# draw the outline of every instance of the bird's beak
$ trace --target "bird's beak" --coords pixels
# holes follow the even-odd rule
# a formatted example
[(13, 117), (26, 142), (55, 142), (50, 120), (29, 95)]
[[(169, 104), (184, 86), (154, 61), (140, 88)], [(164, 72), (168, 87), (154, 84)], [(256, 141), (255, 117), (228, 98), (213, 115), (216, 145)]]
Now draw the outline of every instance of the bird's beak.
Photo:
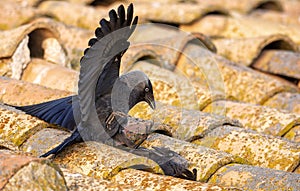
[(150, 97), (148, 96), (147, 95), (145, 100), (154, 111), (156, 107), (155, 101), (153, 96)]

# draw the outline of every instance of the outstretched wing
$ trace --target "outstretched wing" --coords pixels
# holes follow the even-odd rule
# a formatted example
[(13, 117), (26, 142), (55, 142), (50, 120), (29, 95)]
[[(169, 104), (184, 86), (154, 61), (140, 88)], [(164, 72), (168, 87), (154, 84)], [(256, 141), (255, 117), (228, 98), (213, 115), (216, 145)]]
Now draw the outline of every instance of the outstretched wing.
[(110, 61), (105, 65), (98, 79), (96, 89), (96, 98), (106, 94), (110, 93), (115, 81), (119, 76), (119, 73), (121, 58), (128, 48), (130, 44), (128, 41), (128, 39), (131, 35), (135, 29), (136, 25), (138, 21), (138, 17), (134, 18), (132, 23), (133, 15), (133, 4), (130, 4), (127, 10), (127, 19), (126, 19), (124, 6), (122, 5), (118, 7), (118, 14), (114, 9), (109, 12), (110, 21), (109, 22), (104, 19), (100, 21), (101, 28), (97, 28), (95, 32), (97, 38), (91, 39), (89, 44), (92, 46), (94, 44), (98, 41), (97, 39), (101, 39), (107, 35), (111, 36), (113, 40), (107, 44), (107, 53), (112, 57)]
[(73, 130), (76, 126), (73, 114), (72, 101), (73, 96), (68, 96), (70, 97), (66, 97), (55, 100), (50, 101), (38, 104), (26, 106), (12, 106), (17, 109), (21, 110), (28, 114), (39, 118), (49, 123), (58, 125), (62, 127), (64, 127), (70, 130)]
[[(98, 97), (99, 97), (110, 92), (115, 80), (119, 75), (120, 61), (122, 56), (129, 46), (128, 39), (134, 30), (137, 23), (137, 16), (132, 23), (133, 12), (133, 5), (131, 4), (128, 8), (127, 15), (127, 19), (126, 21), (124, 6), (119, 6), (118, 15), (114, 9), (109, 12), (110, 21), (109, 22), (103, 19), (100, 22), (101, 27), (98, 27), (95, 32), (96, 38), (91, 38), (88, 44), (92, 47), (85, 50), (84, 55), (81, 60), (81, 70), (80, 79), (82, 86), (79, 86), (79, 88), (96, 79), (98, 79), (96, 88), (89, 89)], [(24, 106), (12, 106), (25, 112), (30, 115), (37, 117), (49, 123), (55, 124), (73, 131), (76, 126), (75, 118), (80, 118), (80, 115), (74, 117), (74, 111), (79, 109), (78, 102), (74, 101), (78, 96), (70, 96), (63, 98), (39, 104)], [(91, 99), (83, 94), (84, 98)], [(85, 75), (85, 80), (81, 77)], [(108, 41), (111, 37), (112, 41)], [(94, 76), (89, 74), (94, 73)], [(133, 26), (129, 27), (132, 24)]]
[[(98, 127), (102, 125), (96, 122), (98, 119), (95, 106), (95, 98), (105, 94), (110, 93), (115, 80), (119, 77), (120, 60), (122, 56), (129, 47), (128, 39), (135, 29), (138, 19), (136, 16), (132, 22), (133, 14), (133, 6), (131, 3), (127, 10), (127, 20), (125, 14), (125, 10), (123, 5), (119, 6), (118, 10), (118, 14), (113, 10), (109, 11), (110, 20), (109, 22), (104, 19), (100, 21), (101, 28), (97, 28), (95, 32), (97, 38), (91, 39), (89, 43), (90, 48), (86, 49), (84, 55), (81, 60), (81, 64), (78, 88), (78, 94), (81, 116), (81, 123), (78, 128), (84, 137), (86, 132), (90, 131), (88, 136), (94, 135), (100, 137), (102, 141), (108, 137), (104, 135), (104, 129)], [(89, 127), (89, 130), (82, 131), (84, 127)], [(89, 137), (88, 139), (96, 140), (93, 138)], [(98, 131), (93, 133), (93, 129)]]

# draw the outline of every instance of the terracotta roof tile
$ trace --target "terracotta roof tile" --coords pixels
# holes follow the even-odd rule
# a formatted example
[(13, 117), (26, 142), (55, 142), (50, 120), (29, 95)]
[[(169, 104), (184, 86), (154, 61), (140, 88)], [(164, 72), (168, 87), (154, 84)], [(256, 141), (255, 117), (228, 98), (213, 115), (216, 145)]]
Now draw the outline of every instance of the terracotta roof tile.
[[(273, 22), (266, 20), (259, 19), (248, 16), (242, 16), (230, 17), (222, 16), (210, 15), (190, 25), (182, 25), (180, 28), (185, 31), (196, 32), (201, 32), (206, 34), (210, 34), (212, 36), (219, 36), (229, 38), (246, 38), (264, 36), (279, 34), (283, 34), (289, 36), (299, 47), (300, 41), (300, 26), (296, 25), (282, 25), (278, 26), (277, 22)], [(260, 30), (262, 26), (265, 30)]]
[(256, 105), (247, 103), (228, 101), (216, 101), (202, 111), (207, 112), (213, 112), (213, 109), (218, 110), (224, 110), (224, 115), (230, 118), (239, 120), (243, 124), (244, 128), (250, 129), (267, 134), (270, 134), (276, 136), (282, 136), (292, 129), (300, 124), (300, 115), (293, 113), (289, 113), (285, 111), (281, 111), (273, 108)]
[(213, 184), (209, 184), (200, 182), (185, 180), (183, 179), (173, 178), (169, 176), (163, 176), (159, 175), (136, 170), (132, 169), (127, 169), (123, 171), (122, 171), (115, 176), (112, 180), (115, 182), (128, 184), (136, 186), (139, 190), (149, 189), (152, 190), (165, 190), (169, 191), (174, 190), (184, 190), (182, 191), (197, 190), (201, 191), (208, 190), (240, 190), (238, 189), (230, 186), (224, 187)]
[(252, 165), (270, 168), (287, 171), (293, 172), (299, 163), (299, 154), (300, 150), (298, 143), (291, 142), (280, 138), (262, 134), (253, 131), (235, 127), (229, 126), (221, 126), (221, 127), (214, 129), (205, 136), (203, 138), (193, 141), (193, 143), (219, 150), (230, 153), (233, 155), (236, 155), (248, 161)]
[(141, 144), (148, 148), (155, 146), (163, 146), (175, 151), (186, 158), (190, 163), (189, 169), (192, 170), (194, 167), (197, 171), (197, 180), (202, 182), (206, 182), (215, 172), (215, 171), (221, 167), (231, 163), (244, 163), (243, 159), (234, 156), (228, 153), (211, 149), (206, 147), (200, 146), (183, 141), (163, 135), (156, 133), (149, 135), (146, 141)]
[[(133, 70), (142, 70), (149, 76), (153, 84), (157, 107), (154, 112), (145, 104), (139, 104), (130, 111), (131, 115), (139, 118), (154, 121), (153, 131), (141, 145), (150, 149), (154, 146), (164, 146), (177, 152), (189, 162), (189, 170), (197, 169), (197, 181), (186, 180), (165, 176), (156, 162), (97, 142), (87, 142), (76, 144), (66, 149), (53, 160), (35, 158), (60, 143), (71, 133), (4, 105), (0, 105), (0, 189), (9, 190), (35, 190), (42, 189), (65, 190), (66, 186), (71, 190), (208, 190), (299, 190), (300, 156), (300, 101), (299, 50), (300, 44), (299, 1), (285, 0), (218, 0), (212, 1), (194, 0), (142, 1), (134, 1), (135, 13), (143, 24), (139, 26), (131, 39), (132, 45), (122, 59), (122, 73)], [(0, 15), (0, 75), (6, 77), (0, 77), (0, 101), (7, 104), (18, 105), (27, 105), (51, 100), (71, 95), (77, 92), (79, 61), (90, 38), (94, 36), (93, 30), (97, 27), (100, 18), (107, 18), (108, 9), (116, 8), (121, 2), (88, 0), (44, 1), (30, 0), (0, 1), (4, 8)], [(142, 165), (149, 167), (148, 171), (136, 170), (129, 167)]]
[(14, 145), (18, 147), (19, 146), (25, 141), (33, 134), (45, 127), (49, 126), (48, 124), (43, 121), (39, 120), (34, 117), (25, 114), (15, 109), (13, 109), (3, 105), (0, 105), (0, 114), (1, 118), (0, 123), (0, 130), (1, 134), (0, 138), (8, 142), (10, 142), (14, 144)]
[[(24, 71), (21, 80), (37, 84), (54, 89), (67, 90), (65, 91), (73, 92), (77, 93), (77, 86), (79, 73), (78, 72), (59, 65), (48, 62), (42, 59), (39, 59), (33, 58), (28, 65)], [(60, 79), (59, 81), (56, 79)]]
[(284, 77), (294, 78), (296, 83), (300, 80), (300, 53), (296, 52), (289, 51), (283, 50), (265, 50), (255, 63), (254, 62), (253, 66), (255, 69), (270, 73), (277, 75), (286, 76)]
[(240, 189), (245, 190), (287, 190), (291, 189), (298, 190), (299, 188), (299, 174), (292, 173), (288, 173), (281, 171), (277, 171), (266, 168), (262, 168), (244, 165), (231, 164), (219, 169), (219, 171), (214, 174), (211, 178), (209, 182), (212, 183), (218, 183), (225, 186), (227, 185), (234, 186), (238, 186)]
[[(28, 22), (34, 18), (37, 14), (37, 12), (36, 8), (29, 6), (25, 4), (15, 2), (6, 0), (4, 0), (0, 2), (0, 5), (2, 9), (2, 10), (0, 14), (0, 17), (6, 19), (1, 19), (0, 24), (0, 30), (6, 30), (14, 28), (24, 24)], [(11, 13), (13, 12), (14, 14)]]
[(36, 158), (28, 156), (13, 153), (13, 152), (5, 150), (0, 150), (0, 167), (1, 171), (0, 182), (0, 189), (7, 190), (39, 190), (44, 189), (65, 190), (67, 189), (63, 175), (61, 171), (58, 166), (52, 163), (48, 160)]
[(94, 142), (83, 142), (85, 143), (80, 143), (73, 146), (69, 149), (64, 151), (57, 156), (53, 161), (67, 168), (72, 169), (77, 172), (94, 177), (101, 178), (110, 179), (124, 169), (129, 168), (133, 166), (143, 165), (154, 173), (163, 174), (162, 169), (155, 162), (150, 159), (143, 157), (138, 156), (128, 152), (106, 145), (102, 143)]
[[(272, 77), (243, 66), (239, 66), (219, 56), (205, 52), (205, 50), (198, 46), (191, 44), (186, 46), (184, 51), (187, 56), (182, 56), (179, 60), (176, 66), (180, 72), (182, 72), (193, 82), (198, 83), (205, 79), (205, 83), (211, 88), (215, 89), (222, 92), (226, 92), (226, 98), (241, 101), (258, 104), (262, 104), (277, 93), (285, 91), (286, 92), (299, 92), (299, 89), (291, 84), (284, 81), (278, 80)], [(218, 81), (218, 85), (213, 86)], [(206, 73), (206, 77), (202, 75)], [(189, 60), (195, 61), (193, 63)]]
[(266, 101), (263, 105), (271, 107), (278, 109), (282, 109), (292, 112), (300, 114), (300, 107), (299, 105), (300, 97), (299, 93), (282, 92), (275, 95)]
[[(41, 14), (48, 15), (57, 20), (69, 25), (76, 26), (80, 27), (94, 30), (97, 27), (99, 19), (100, 18), (106, 17), (109, 9), (107, 8), (98, 9), (80, 4), (67, 2), (68, 1), (43, 1), (40, 5), (39, 3), (38, 10), (39, 10)], [(60, 14), (63, 12), (65, 14)], [(64, 7), (68, 7), (67, 9)]]
[(232, 38), (231, 39), (221, 38), (214, 39), (213, 42), (216, 46), (218, 51), (218, 54), (223, 56), (232, 61), (239, 64), (249, 66), (258, 58), (266, 48), (271, 49), (279, 49), (284, 50), (297, 51), (298, 47), (288, 36), (276, 34), (277, 35), (264, 36), (249, 38), (236, 39)]
[(55, 90), (38, 85), (12, 79), (5, 77), (0, 77), (0, 82), (1, 96), (0, 98), (1, 102), (12, 105), (27, 105), (39, 103), (63, 97), (74, 94), (72, 93), (67, 91), (63, 91)]

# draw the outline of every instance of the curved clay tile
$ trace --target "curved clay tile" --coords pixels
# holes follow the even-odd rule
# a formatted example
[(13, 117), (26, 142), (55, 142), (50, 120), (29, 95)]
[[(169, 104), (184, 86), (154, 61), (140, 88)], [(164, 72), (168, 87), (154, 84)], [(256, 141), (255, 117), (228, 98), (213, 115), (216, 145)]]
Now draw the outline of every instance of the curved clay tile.
[[(297, 114), (280, 111), (276, 109), (263, 106), (246, 103), (237, 102), (229, 101), (216, 101), (212, 104), (217, 107), (220, 107), (225, 110), (225, 116), (230, 118), (235, 119), (242, 123), (243, 127), (247, 129), (251, 129), (261, 133), (270, 134), (276, 136), (282, 136), (295, 127), (300, 126), (300, 115)], [(202, 110), (205, 112), (211, 112), (211, 105)]]
[(208, 132), (214, 129), (227, 124), (238, 127), (241, 127), (241, 125), (237, 120), (233, 120), (229, 118), (219, 115), (205, 113), (197, 110), (187, 110), (179, 107), (175, 107), (161, 104), (157, 104), (157, 107), (155, 111), (153, 111), (145, 107), (139, 104), (129, 112), (130, 114), (136, 117), (153, 120), (156, 125), (152, 128), (153, 131), (162, 132), (180, 140), (184, 140), (188, 141), (196, 139), (204, 136)]
[(192, 23), (203, 16), (212, 13), (219, 13), (227, 15), (228, 11), (223, 8), (223, 6), (215, 5), (207, 5), (204, 3), (198, 3), (200, 4), (192, 3), (149, 3), (142, 2), (140, 3), (136, 2), (135, 5), (136, 14), (143, 20), (163, 23), (167, 23), (175, 25)]
[(31, 153), (31, 155), (38, 157), (45, 153), (49, 151), (49, 148), (54, 148), (54, 147), (59, 145), (63, 140), (70, 136), (70, 132), (68, 132), (64, 129), (50, 128), (44, 128), (33, 134), (21, 145), (19, 149), (24, 152)]
[[(285, 91), (288, 92), (296, 92), (300, 90), (289, 83), (282, 81), (276, 79), (264, 74), (243, 66), (239, 66), (221, 57), (211, 53), (209, 54), (204, 54), (203, 51), (207, 51), (194, 45), (188, 45), (184, 51), (187, 56), (182, 56), (179, 60), (176, 70), (180, 71), (192, 81), (202, 81), (202, 83), (207, 84), (219, 91), (226, 92), (226, 98), (241, 101), (258, 104), (262, 104), (276, 93)], [(191, 64), (190, 59), (195, 62)]]
[(41, 40), (37, 42), (35, 42), (41, 44), (42, 42), (41, 41), (44, 40), (50, 37), (59, 39), (59, 34), (55, 27), (56, 26), (50, 23), (52, 22), (48, 19), (37, 19), (30, 23), (8, 31), (1, 31), (0, 36), (2, 38), (0, 38), (2, 46), (0, 46), (0, 58), (3, 58), (12, 56), (16, 49), (19, 43), (28, 35), (30, 36), (31, 33), (37, 31), (39, 32), (39, 36), (34, 38)]
[(285, 92), (281, 92), (269, 98), (263, 105), (279, 109), (282, 109), (299, 114), (300, 114), (300, 94), (298, 93)]
[(298, 18), (300, 15), (300, 2), (298, 1), (292, 1), (280, 0), (283, 6), (284, 11), (289, 14), (292, 16), (290, 17), (293, 17)]
[(14, 78), (20, 79), (23, 70), (27, 65), (32, 57), (43, 58), (61, 65), (66, 66), (68, 61), (66, 55), (63, 45), (60, 41), (58, 32), (52, 22), (48, 19), (37, 19), (30, 23), (11, 30), (3, 31), (0, 32), (0, 42), (3, 46), (0, 46), (0, 58), (5, 66), (7, 71), (3, 72), (6, 76), (10, 76)]
[(289, 51), (283, 50), (264, 50), (261, 54), (252, 65), (253, 68), (269, 73), (282, 76), (285, 77), (291, 78), (296, 80), (297, 81), (293, 83), (297, 83), (300, 79), (300, 53), (298, 52)]
[(19, 2), (14, 2), (6, 0), (2, 0), (0, 3), (1, 10), (0, 14), (0, 18), (6, 18), (0, 20), (0, 29), (3, 30), (7, 30), (18, 27), (19, 26), (23, 24), (27, 23), (37, 16), (37, 10), (34, 8), (26, 5)]
[(186, 180), (185, 179), (175, 178), (168, 176), (163, 176), (147, 172), (135, 170), (136, 169), (127, 169), (120, 172), (115, 176), (113, 177), (112, 181), (122, 184), (128, 185), (134, 185), (138, 187), (137, 190), (161, 190), (170, 191), (174, 190), (187, 191), (195, 191), (218, 190), (238, 190), (238, 189), (230, 186), (226, 187), (222, 187), (215, 184), (202, 183), (202, 182)]
[(212, 130), (202, 138), (193, 141), (193, 143), (230, 153), (235, 156), (238, 156), (247, 161), (252, 165), (286, 171), (293, 172), (298, 165), (300, 160), (300, 149), (297, 143), (288, 141), (288, 140), (273, 136), (263, 134), (250, 130), (248, 130), (231, 126), (222, 126)]
[(26, 114), (8, 106), (0, 105), (0, 115), (3, 120), (0, 121), (0, 126), (1, 138), (4, 142), (9, 142), (8, 144), (12, 145), (16, 148), (23, 144), (27, 139), (35, 133), (46, 127), (50, 126), (50, 125), (41, 120)]
[(163, 60), (160, 55), (156, 54), (156, 52), (155, 52), (150, 49), (142, 48), (138, 46), (132, 46), (125, 52), (127, 53), (123, 55), (120, 68), (120, 73), (125, 73), (129, 71), (134, 67), (136, 63), (143, 62), (155, 65), (160, 66), (164, 64)]
[(99, 18), (104, 18), (107, 16), (108, 8), (99, 8), (95, 9), (94, 7), (91, 7), (76, 3), (72, 3), (64, 1), (43, 1), (38, 7), (40, 14), (46, 15), (66, 24), (83, 28), (94, 30), (98, 25)]
[(5, 149), (13, 151), (17, 151), (19, 150), (18, 146), (17, 146), (13, 143), (9, 141), (3, 140), (5, 139), (0, 139), (0, 149)]
[[(300, 125), (298, 125), (294, 127), (284, 135), (284, 138), (286, 138), (293, 141), (300, 143)], [(299, 173), (300, 171), (299, 172), (300, 168), (298, 168), (299, 170), (298, 169)]]
[(136, 165), (143, 165), (154, 173), (163, 174), (162, 169), (155, 162), (150, 159), (132, 154), (133, 153), (128, 152), (97, 142), (85, 142), (83, 143), (76, 144), (72, 146), (72, 147), (61, 152), (54, 160), (55, 163), (59, 163), (67, 168), (77, 172), (83, 174), (95, 177), (100, 178), (110, 179), (124, 169), (129, 168)]
[(27, 7), (34, 7), (36, 6), (41, 2), (46, 0), (4, 0), (2, 1), (8, 2), (12, 2), (17, 3), (22, 6)]
[(77, 71), (45, 61), (45, 60), (34, 58), (35, 59), (31, 59), (31, 61), (23, 72), (23, 74), (21, 80), (37, 84), (54, 89), (64, 90), (67, 91), (77, 93), (77, 89), (78, 77), (79, 73)]
[(298, 47), (288, 36), (282, 35), (276, 34), (278, 35), (263, 36), (251, 38), (241, 38), (237, 39), (233, 38), (230, 39), (224, 38), (213, 39), (213, 42), (217, 48), (218, 54), (236, 63), (248, 66), (250, 66), (257, 57), (262, 53), (264, 49), (268, 48), (269, 49), (274, 49), (285, 50), (298, 51)]
[(40, 190), (42, 189), (67, 190), (66, 183), (63, 174), (56, 164), (51, 163), (47, 160), (38, 158), (34, 158), (29, 156), (17, 154), (13, 152), (6, 150), (0, 150), (0, 163), (1, 161), (0, 169), (1, 173), (0, 182), (0, 190), (20, 190), (21, 187), (24, 190)]
[[(121, 189), (134, 191), (139, 189), (140, 185), (135, 185), (127, 183), (117, 182), (118, 181), (113, 182), (108, 180), (98, 179), (71, 171), (65, 168), (61, 168), (62, 171), (65, 179), (66, 180), (66, 184), (69, 190), (83, 190), (88, 191), (99, 190), (121, 190)], [(131, 174), (127, 174), (128, 177)], [(122, 173), (123, 171), (119, 172)]]
[(251, 166), (235, 164), (231, 164), (219, 169), (211, 178), (208, 183), (214, 183), (225, 186), (236, 186), (242, 190), (300, 190), (299, 178), (300, 180), (300, 175), (295, 173), (290, 173), (278, 170), (276, 170)]
[(280, 0), (253, 0), (247, 3), (250, 4), (251, 8), (247, 10), (249, 11), (247, 12), (252, 12), (254, 10), (261, 9), (265, 10), (270, 11), (282, 12), (283, 10), (283, 6)]
[(28, 105), (35, 104), (52, 100), (68, 96), (73, 94), (73, 93), (65, 91), (57, 90), (55, 90), (38, 85), (30, 83), (12, 79), (5, 77), (0, 77), (0, 101), (7, 104), (20, 106), (23, 105)]
[(98, 0), (65, 0), (68, 2), (72, 3), (85, 4), (90, 4)]
[[(300, 26), (296, 25), (279, 25), (278, 23), (247, 16), (227, 17), (218, 15), (209, 15), (189, 25), (181, 25), (180, 28), (185, 31), (195, 32), (199, 32), (213, 36), (219, 36), (227, 38), (251, 38), (263, 36), (268, 36), (277, 34), (281, 34), (286, 35), (299, 45), (300, 43)], [(261, 30), (262, 26), (264, 30)]]
[(273, 22), (277, 22), (283, 24), (289, 24), (287, 25), (294, 24), (299, 25), (300, 23), (296, 15), (293, 15), (289, 12), (282, 12), (274, 11), (268, 10), (270, 11), (262, 10), (255, 10), (248, 14), (252, 17), (256, 17), (254, 18), (260, 19), (269, 20)]
[[(49, 18), (39, 18), (34, 21), (39, 22), (37, 21), (46, 22), (50, 24), (57, 32), (59, 37), (59, 42), (63, 47), (66, 51), (67, 59), (67, 63), (63, 64), (64, 63), (54, 62), (55, 63), (65, 66), (69, 68), (71, 67), (75, 69), (79, 70), (79, 63), (80, 59), (83, 55), (84, 50), (88, 47), (88, 42), (93, 36), (94, 38), (94, 31), (72, 26), (69, 26), (61, 22), (59, 22)], [(53, 46), (53, 43), (49, 42), (51, 49), (49, 47), (49, 50), (58, 49), (57, 47)], [(54, 61), (46, 57), (47, 55), (45, 51), (44, 59), (48, 60), (53, 62)], [(52, 55), (53, 58), (53, 51), (47, 51)]]
[(259, 9), (269, 10), (282, 11), (282, 5), (280, 1), (276, 0), (249, 0), (245, 1), (233, 0), (219, 0), (209, 1), (195, 0), (200, 4), (207, 4), (207, 6), (210, 5), (216, 5), (222, 7), (230, 12), (238, 12), (244, 14), (248, 13), (254, 10)]
[(122, 59), (122, 70), (129, 70), (136, 61), (148, 59), (158, 65), (162, 67), (173, 71), (180, 55), (184, 54), (183, 50), (185, 46), (189, 43), (197, 44), (199, 46), (204, 47), (208, 49), (213, 52), (216, 52), (216, 48), (210, 39), (206, 36), (197, 32), (192, 34), (181, 31), (174, 27), (163, 24), (142, 24), (137, 26), (137, 30), (134, 34), (131, 42), (131, 46), (124, 56), (124, 59)]
[(197, 181), (203, 182), (207, 182), (210, 177), (220, 168), (228, 164), (233, 163), (240, 163), (244, 161), (225, 152), (219, 151), (205, 147), (200, 146), (183, 141), (156, 133), (152, 133), (154, 134), (149, 135), (147, 139), (141, 145), (148, 148), (155, 147), (166, 147), (178, 153), (189, 161), (190, 165), (189, 166), (189, 170), (193, 171), (194, 167), (197, 171)]

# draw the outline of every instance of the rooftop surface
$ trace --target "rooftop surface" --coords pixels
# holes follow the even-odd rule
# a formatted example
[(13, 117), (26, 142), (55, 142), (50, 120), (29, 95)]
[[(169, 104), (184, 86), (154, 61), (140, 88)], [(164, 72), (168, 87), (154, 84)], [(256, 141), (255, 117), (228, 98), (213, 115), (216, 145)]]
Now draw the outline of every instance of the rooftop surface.
[[(161, 0), (155, 1), (145, 0), (123, 1), (71, 0), (59, 1), (37, 0), (1, 0), (0, 27), (0, 190), (180, 190), (300, 190), (300, 0), (185, 0)], [(130, 2), (134, 2), (135, 14), (139, 16), (139, 25), (130, 40), (132, 45), (122, 58), (121, 73), (136, 70), (143, 70), (152, 80), (157, 107), (155, 111), (143, 103), (136, 105), (130, 112), (131, 116), (154, 122), (153, 131), (141, 145), (150, 149), (154, 146), (164, 146), (178, 153), (188, 161), (190, 170), (197, 169), (196, 181), (187, 180), (164, 175), (157, 163), (149, 159), (97, 142), (89, 142), (79, 143), (69, 147), (54, 158), (43, 159), (38, 157), (63, 141), (71, 133), (64, 129), (45, 122), (6, 105), (27, 105), (39, 103), (76, 94), (81, 57), (101, 18), (107, 18), (108, 10), (115, 9), (121, 4), (127, 6)], [(139, 165), (147, 166), (147, 171), (131, 168)]]

